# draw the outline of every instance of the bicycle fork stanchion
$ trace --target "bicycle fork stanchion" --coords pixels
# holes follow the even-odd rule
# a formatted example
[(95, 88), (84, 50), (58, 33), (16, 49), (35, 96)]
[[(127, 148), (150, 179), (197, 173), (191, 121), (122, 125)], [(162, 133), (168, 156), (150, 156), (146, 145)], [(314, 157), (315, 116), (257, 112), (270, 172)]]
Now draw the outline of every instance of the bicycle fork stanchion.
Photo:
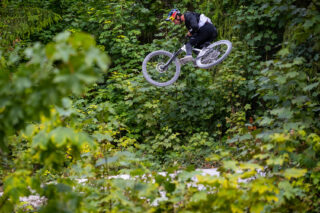
[(175, 53), (174, 54), (169, 60), (167, 63), (159, 67), (163, 70), (166, 70), (168, 67), (172, 62), (173, 61), (174, 61), (177, 56), (183, 51), (182, 48), (180, 49)]

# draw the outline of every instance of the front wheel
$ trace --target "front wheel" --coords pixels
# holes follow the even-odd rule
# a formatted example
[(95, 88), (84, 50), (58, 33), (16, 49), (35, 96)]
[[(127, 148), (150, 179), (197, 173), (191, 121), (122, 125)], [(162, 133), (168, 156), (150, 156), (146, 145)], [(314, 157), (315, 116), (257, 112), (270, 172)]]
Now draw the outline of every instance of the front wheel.
[(147, 55), (143, 62), (142, 67), (142, 71), (145, 78), (148, 82), (156, 86), (167, 86), (173, 84), (178, 78), (180, 74), (180, 72), (181, 66), (179, 60), (177, 58), (170, 64), (165, 68), (164, 67), (164, 66), (169, 60), (173, 55), (173, 54), (167, 51), (161, 50), (157, 51), (155, 51)]
[(210, 45), (207, 47), (202, 49), (198, 55), (196, 61), (197, 67), (207, 69), (213, 66), (222, 62), (230, 53), (232, 49), (232, 44), (230, 41), (226, 40), (221, 40), (216, 42), (215, 42)]

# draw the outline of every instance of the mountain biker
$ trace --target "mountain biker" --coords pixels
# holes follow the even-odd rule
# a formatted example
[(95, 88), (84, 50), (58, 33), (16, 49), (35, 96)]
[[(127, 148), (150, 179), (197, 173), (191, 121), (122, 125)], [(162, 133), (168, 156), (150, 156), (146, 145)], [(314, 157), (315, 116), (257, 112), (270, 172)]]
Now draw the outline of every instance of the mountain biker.
[(188, 34), (189, 40), (186, 44), (186, 56), (180, 59), (183, 63), (193, 61), (192, 52), (192, 47), (198, 48), (202, 48), (207, 42), (211, 42), (215, 40), (217, 36), (217, 31), (215, 27), (212, 23), (210, 19), (203, 14), (192, 12), (187, 12), (183, 14), (177, 9), (172, 9), (169, 13), (166, 21), (171, 21), (175, 24), (181, 24), (184, 22), (186, 27), (188, 30)]

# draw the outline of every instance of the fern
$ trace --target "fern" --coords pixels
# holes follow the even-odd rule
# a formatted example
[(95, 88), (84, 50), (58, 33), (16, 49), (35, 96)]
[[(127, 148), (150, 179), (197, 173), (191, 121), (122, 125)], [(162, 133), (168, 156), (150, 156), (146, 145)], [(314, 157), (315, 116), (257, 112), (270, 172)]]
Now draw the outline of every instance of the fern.
[(59, 21), (62, 18), (58, 15), (46, 9), (39, 8), (28, 6), (20, 6), (10, 5), (6, 6), (2, 5), (3, 6), (0, 10), (0, 46), (7, 46), (11, 45), (13, 41), (28, 38), (31, 34), (39, 31), (55, 22)]

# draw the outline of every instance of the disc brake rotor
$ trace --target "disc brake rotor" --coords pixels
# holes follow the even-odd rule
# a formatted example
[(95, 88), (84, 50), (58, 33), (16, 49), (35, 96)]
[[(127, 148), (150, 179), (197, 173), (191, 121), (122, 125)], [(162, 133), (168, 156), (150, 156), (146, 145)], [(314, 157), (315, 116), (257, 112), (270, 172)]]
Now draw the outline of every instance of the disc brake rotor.
[(161, 62), (157, 64), (156, 68), (159, 73), (163, 73), (167, 70), (163, 69), (163, 66), (166, 65), (162, 62)]

